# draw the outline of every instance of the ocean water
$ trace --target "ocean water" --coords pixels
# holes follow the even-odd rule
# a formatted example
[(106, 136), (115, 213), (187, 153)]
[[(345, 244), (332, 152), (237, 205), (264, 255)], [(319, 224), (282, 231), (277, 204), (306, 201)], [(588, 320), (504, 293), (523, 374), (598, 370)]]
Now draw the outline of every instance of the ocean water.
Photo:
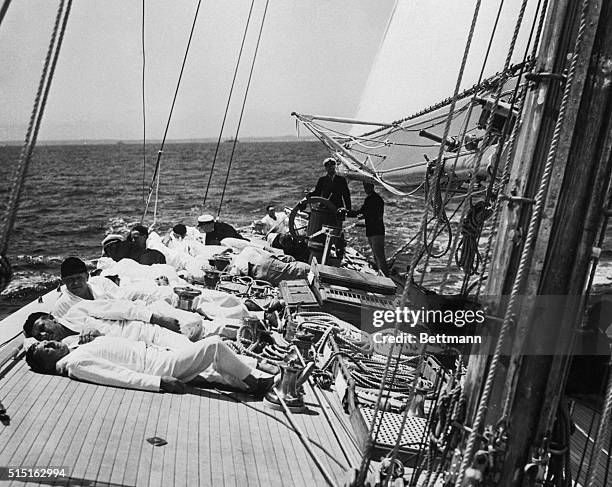
[[(94, 259), (100, 255), (100, 242), (109, 230), (138, 222), (142, 216), (144, 207), (143, 185), (148, 192), (157, 156), (158, 144), (147, 144), (144, 157), (142, 144), (113, 144), (109, 145), (45, 145), (36, 147), (10, 240), (8, 254), (15, 273), (12, 284), (0, 296), (0, 315), (4, 316), (57, 285), (60, 263), (67, 256), (78, 256), (84, 259)], [(304, 189), (313, 187), (318, 177), (324, 174), (322, 161), (329, 154), (319, 142), (239, 142), (236, 147), (220, 218), (237, 227), (247, 225), (265, 215), (265, 207), (272, 202), (278, 208), (294, 206), (303, 196)], [(157, 217), (158, 230), (163, 232), (177, 223), (195, 224), (197, 216), (205, 212), (216, 214), (226, 175), (232, 144), (221, 144), (206, 204), (204, 198), (216, 145), (211, 143), (167, 143), (162, 156)], [(387, 257), (403, 244), (416, 232), (421, 216), (420, 206), (379, 189), (386, 203)], [(21, 148), (13, 146), (0, 147), (0, 192), (4, 209)], [(363, 228), (348, 228), (349, 243), (368, 256), (369, 250)], [(365, 196), (360, 182), (349, 182), (354, 206), (360, 205)], [(149, 225), (153, 220), (153, 203), (144, 222)]]
[[(8, 253), (15, 275), (10, 286), (0, 294), (0, 319), (58, 285), (60, 264), (66, 256), (77, 256), (89, 261), (100, 256), (102, 238), (113, 229), (125, 229), (141, 220), (144, 208), (144, 197), (150, 184), (158, 150), (158, 144), (147, 144), (144, 157), (142, 144), (109, 144), (105, 145), (43, 145), (35, 149), (14, 227), (10, 237)], [(268, 204), (273, 204), (278, 208), (293, 207), (324, 173), (322, 161), (329, 154), (319, 142), (241, 142), (237, 143), (220, 218), (237, 227), (245, 226), (262, 217)], [(216, 145), (211, 143), (166, 143), (162, 159), (157, 214), (157, 230), (163, 234), (176, 223), (195, 224), (197, 216), (205, 212), (216, 215), (226, 175), (232, 143), (221, 144), (206, 204), (204, 198)], [(385, 201), (386, 251), (388, 258), (415, 236), (420, 224), (423, 208), (422, 200), (399, 197), (379, 188), (379, 192)], [(4, 210), (21, 148), (14, 146), (0, 147), (0, 194)], [(367, 256), (371, 256), (364, 228), (352, 226), (355, 220), (348, 219), (345, 225), (349, 244)], [(596, 282), (608, 289), (612, 280), (612, 260), (610, 252), (606, 251), (599, 267)], [(365, 196), (360, 182), (349, 182), (354, 208), (361, 204)], [(430, 275), (441, 276), (448, 260), (447, 256), (429, 263)], [(404, 271), (411, 257), (402, 253), (395, 266)], [(438, 250), (447, 245), (447, 235), (441, 235), (436, 246)], [(454, 274), (449, 290), (459, 287), (460, 275)], [(153, 203), (144, 222), (148, 226), (153, 220)], [(482, 247), (486, 240), (486, 229), (481, 240)], [(452, 230), (457, 233), (457, 217)], [(457, 207), (450, 204), (448, 214)]]

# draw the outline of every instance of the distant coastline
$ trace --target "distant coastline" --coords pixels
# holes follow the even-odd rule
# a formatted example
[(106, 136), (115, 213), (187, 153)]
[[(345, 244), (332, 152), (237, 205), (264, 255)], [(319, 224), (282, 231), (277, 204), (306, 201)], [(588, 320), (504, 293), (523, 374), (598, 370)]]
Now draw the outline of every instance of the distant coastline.
[[(131, 140), (125, 139), (73, 139), (71, 140), (38, 140), (36, 145), (115, 145), (142, 144), (142, 140), (135, 139)], [(299, 138), (293, 135), (287, 135), (285, 136), (255, 137), (240, 137), (240, 143), (284, 142), (312, 142), (318, 140), (312, 136), (300, 136)], [(195, 139), (175, 139), (166, 141), (167, 144), (204, 143), (216, 143), (218, 138), (197, 138)], [(24, 142), (20, 140), (9, 140), (7, 141), (0, 141), (0, 147), (5, 146), (21, 146)], [(159, 144), (161, 139), (149, 139), (146, 144)]]

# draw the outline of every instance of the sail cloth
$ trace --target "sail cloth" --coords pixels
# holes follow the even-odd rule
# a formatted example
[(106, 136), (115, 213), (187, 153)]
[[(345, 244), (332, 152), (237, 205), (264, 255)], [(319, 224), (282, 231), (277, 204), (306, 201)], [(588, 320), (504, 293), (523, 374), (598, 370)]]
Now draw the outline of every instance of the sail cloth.
[[(361, 123), (353, 123), (345, 119), (341, 124), (332, 122), (329, 117), (297, 115), (298, 119), (324, 143), (342, 164), (338, 171), (353, 179), (372, 178), (394, 194), (408, 194), (423, 183), (430, 161), (436, 160), (439, 152), (439, 143), (419, 136), (419, 129), (424, 128), (442, 136), (447, 107), (442, 107), (421, 117), (399, 123), (394, 123), (453, 94), (473, 11), (472, 7), (455, 0), (441, 0), (434, 2), (423, 0), (397, 0), (364, 89), (355, 117)], [(473, 41), (463, 79), (463, 90), (478, 82), (495, 19), (499, 6), (498, 2), (482, 2)], [(493, 37), (489, 59), (484, 71), (485, 75), (501, 71), (519, 8), (519, 1), (503, 7), (499, 25)], [(468, 180), (473, 174), (476, 159), (471, 149), (462, 147), (458, 158), (456, 151), (444, 153), (445, 167), (449, 177)], [(468, 135), (474, 130), (480, 114), (480, 108), (475, 109), (469, 121), (464, 120), (472, 94), (458, 102), (450, 131), (451, 135), (460, 136), (463, 122), (468, 123)], [(526, 28), (519, 32), (514, 63), (521, 61), (530, 30)], [(487, 161), (494, 150), (480, 146), (486, 150), (482, 157), (478, 177), (486, 178)], [(533, 18), (534, 5), (527, 7), (526, 18)], [(441, 123), (438, 128), (428, 126), (431, 122)], [(453, 173), (452, 168), (455, 161), (459, 169)]]
[[(332, 123), (327, 121), (325, 127), (314, 117), (306, 115), (295, 115), (298, 119), (322, 141), (342, 164), (338, 167), (338, 172), (351, 179), (374, 179), (384, 187), (395, 194), (403, 195), (424, 183), (427, 170), (431, 170), (439, 152), (439, 143), (431, 138), (441, 138), (444, 123), (448, 114), (448, 107), (443, 107), (418, 118), (366, 133), (360, 136), (350, 136), (335, 127), (331, 127)], [(476, 164), (475, 146), (465, 144), (459, 149), (445, 152), (443, 159), (448, 178), (458, 181), (468, 180), (473, 174)], [(476, 125), (481, 110), (475, 110), (467, 120), (470, 99), (461, 102), (454, 113), (451, 128), (451, 134), (456, 134), (458, 138), (449, 140), (451, 150), (459, 141), (459, 136), (465, 123), (470, 129), (471, 133), (468, 139), (477, 135)], [(487, 160), (494, 152), (487, 147), (479, 169), (479, 177), (485, 180), (487, 173)], [(430, 138), (419, 135), (423, 129), (430, 133)]]

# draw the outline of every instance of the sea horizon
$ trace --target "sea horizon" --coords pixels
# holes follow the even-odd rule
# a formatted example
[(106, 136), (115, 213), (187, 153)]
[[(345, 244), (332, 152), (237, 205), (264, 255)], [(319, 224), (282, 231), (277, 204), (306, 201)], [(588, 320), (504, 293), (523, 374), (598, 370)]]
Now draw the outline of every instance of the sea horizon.
[[(37, 140), (36, 145), (47, 146), (63, 145), (67, 146), (82, 145), (110, 145), (117, 144), (142, 145), (142, 139), (94, 139), (80, 138), (78, 139), (59, 139)], [(280, 135), (278, 136), (254, 136), (239, 137), (238, 142), (260, 143), (271, 142), (279, 143), (288, 142), (312, 142), (318, 140), (313, 136)], [(165, 144), (213, 143), (217, 143), (218, 137), (203, 138), (166, 139)], [(5, 146), (21, 146), (25, 142), (22, 140), (0, 140), (0, 145)], [(162, 139), (146, 139), (146, 144), (160, 144)], [(227, 136), (222, 138), (221, 142), (232, 142), (231, 137)]]

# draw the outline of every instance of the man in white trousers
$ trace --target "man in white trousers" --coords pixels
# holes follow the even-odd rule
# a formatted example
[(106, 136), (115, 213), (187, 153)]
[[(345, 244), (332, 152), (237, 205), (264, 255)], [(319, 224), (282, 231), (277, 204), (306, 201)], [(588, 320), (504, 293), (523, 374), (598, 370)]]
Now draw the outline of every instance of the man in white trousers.
[(179, 349), (170, 350), (165, 348), (119, 337), (100, 336), (72, 351), (63, 342), (53, 341), (39, 342), (31, 346), (26, 353), (26, 362), (36, 372), (66, 375), (71, 378), (103, 385), (151, 391), (184, 392), (186, 383), (201, 375), (207, 379), (206, 372), (211, 372), (223, 378), (225, 383), (246, 391), (256, 396), (261, 396), (273, 387), (274, 375), (255, 376), (255, 371), (228, 347), (223, 343), (220, 337), (210, 337)]

